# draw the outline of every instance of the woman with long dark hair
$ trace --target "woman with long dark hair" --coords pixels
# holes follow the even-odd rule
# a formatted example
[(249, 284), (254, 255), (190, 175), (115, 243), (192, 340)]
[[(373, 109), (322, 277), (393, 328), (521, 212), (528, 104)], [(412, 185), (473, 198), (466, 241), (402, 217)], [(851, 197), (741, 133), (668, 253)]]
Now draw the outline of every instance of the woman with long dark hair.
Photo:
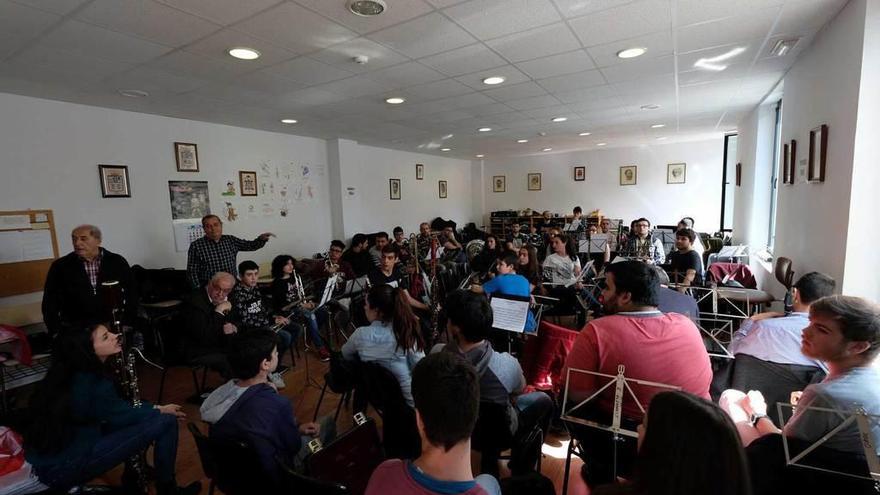
[(530, 291), (534, 292), (537, 287), (541, 293), (542, 283), (542, 276), (540, 266), (537, 257), (537, 249), (532, 246), (523, 246), (518, 251), (518, 255), (516, 268), (516, 272), (524, 277), (529, 281), (530, 287)]
[(425, 356), (425, 345), (419, 327), (419, 323), (411, 308), (403, 289), (384, 284), (373, 286), (365, 298), (365, 312), (370, 324), (356, 329), (341, 349), (343, 357), (348, 360), (358, 359), (363, 362), (377, 362), (392, 372), (400, 384), (403, 395), (408, 404), (413, 407), (413, 400), (411, 390), (411, 372), (420, 359)]
[(639, 452), (634, 477), (624, 484), (600, 486), (593, 492), (597, 495), (626, 494), (651, 495), (748, 495), (750, 491), (749, 473), (744, 450), (741, 445), (738, 434), (729, 416), (717, 405), (706, 400), (684, 392), (675, 391), (659, 393), (652, 398), (643, 423), (639, 428)]
[[(138, 407), (120, 397), (115, 389), (106, 365), (121, 349), (119, 337), (101, 323), (85, 329), (72, 329), (60, 334), (56, 339), (52, 364), (45, 378), (38, 386), (30, 402), (29, 423), (24, 432), (26, 458), (33, 466), (41, 482), (56, 490), (65, 490), (93, 479), (153, 444), (153, 460), (157, 494), (194, 494), (200, 491), (200, 483), (196, 482), (184, 488), (177, 488), (174, 474), (178, 436), (177, 418), (186, 417), (178, 404), (153, 405), (145, 401)], [(124, 484), (132, 480), (131, 472), (123, 476)]]
[(500, 257), (503, 252), (503, 248), (498, 239), (493, 233), (486, 236), (484, 246), (482, 250), (474, 259), (471, 263), (472, 269), (477, 272), (484, 273), (490, 272), (494, 269), (496, 260)]

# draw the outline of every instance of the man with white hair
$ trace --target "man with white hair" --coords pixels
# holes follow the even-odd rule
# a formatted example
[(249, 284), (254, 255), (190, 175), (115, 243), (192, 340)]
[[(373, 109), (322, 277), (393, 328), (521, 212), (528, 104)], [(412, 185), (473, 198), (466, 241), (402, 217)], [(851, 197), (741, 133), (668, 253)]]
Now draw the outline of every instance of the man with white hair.
[(68, 327), (81, 327), (88, 324), (111, 320), (111, 308), (108, 302), (114, 300), (106, 295), (102, 283), (117, 281), (123, 297), (117, 301), (123, 311), (122, 323), (130, 323), (135, 318), (138, 298), (134, 281), (128, 262), (120, 255), (111, 252), (101, 246), (102, 238), (101, 230), (97, 226), (85, 224), (75, 227), (71, 234), (73, 252), (53, 261), (45, 282), (42, 306), (43, 319), (51, 336)]

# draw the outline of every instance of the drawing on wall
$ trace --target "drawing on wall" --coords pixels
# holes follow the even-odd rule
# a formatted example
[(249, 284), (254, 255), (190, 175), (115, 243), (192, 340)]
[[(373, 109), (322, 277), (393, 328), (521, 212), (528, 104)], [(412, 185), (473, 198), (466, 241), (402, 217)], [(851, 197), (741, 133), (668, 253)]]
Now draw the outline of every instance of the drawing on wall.
[(226, 182), (226, 188), (223, 193), (220, 193), (224, 196), (236, 196), (235, 182), (232, 180), (230, 180)]
[(686, 163), (671, 163), (667, 165), (667, 184), (684, 184), (686, 181)]
[(238, 215), (235, 208), (231, 202), (225, 202), (224, 212), (224, 216), (228, 222), (232, 222), (237, 221)]
[(172, 213), (172, 219), (200, 219), (204, 216), (210, 213), (210, 207), (207, 181), (169, 181), (169, 185), (170, 201)]
[(637, 166), (633, 165), (631, 166), (620, 166), (620, 185), (637, 185)]

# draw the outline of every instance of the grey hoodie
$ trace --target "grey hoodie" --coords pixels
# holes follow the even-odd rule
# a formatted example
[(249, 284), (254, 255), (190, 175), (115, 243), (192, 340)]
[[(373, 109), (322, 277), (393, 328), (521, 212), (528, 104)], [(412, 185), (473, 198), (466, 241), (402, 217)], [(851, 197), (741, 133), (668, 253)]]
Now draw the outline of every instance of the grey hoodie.
[(237, 385), (235, 380), (230, 380), (213, 391), (203, 403), (200, 408), (201, 417), (203, 421), (213, 424), (219, 421), (232, 405), (247, 391), (249, 387), (241, 387)]

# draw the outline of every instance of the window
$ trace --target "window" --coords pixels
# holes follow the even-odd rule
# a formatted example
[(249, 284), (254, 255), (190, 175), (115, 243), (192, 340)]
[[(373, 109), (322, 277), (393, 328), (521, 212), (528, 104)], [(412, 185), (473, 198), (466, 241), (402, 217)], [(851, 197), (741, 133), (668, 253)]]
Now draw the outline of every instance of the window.
[(720, 232), (730, 232), (733, 228), (734, 204), (736, 181), (736, 168), (737, 146), (738, 138), (737, 134), (724, 135), (724, 149), (722, 179), (722, 194)]
[(781, 130), (782, 108), (782, 101), (781, 99), (776, 103), (773, 145), (773, 161), (771, 165), (772, 174), (770, 184), (770, 203), (767, 238), (767, 251), (772, 255), (775, 243), (775, 235), (778, 185), (778, 165), (780, 162), (779, 157), (781, 150)]

